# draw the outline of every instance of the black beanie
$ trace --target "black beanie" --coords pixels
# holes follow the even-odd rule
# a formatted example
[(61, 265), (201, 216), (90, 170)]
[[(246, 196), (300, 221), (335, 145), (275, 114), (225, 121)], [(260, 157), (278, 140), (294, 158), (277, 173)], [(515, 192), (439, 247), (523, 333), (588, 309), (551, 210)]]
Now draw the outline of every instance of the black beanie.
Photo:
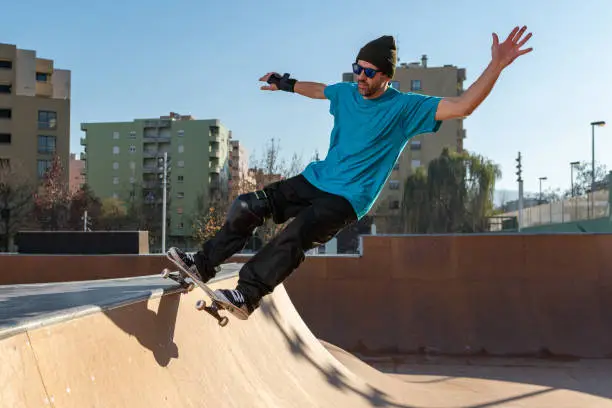
[(393, 37), (388, 35), (385, 35), (371, 41), (361, 48), (357, 57), (357, 60), (364, 60), (374, 65), (390, 78), (394, 76), (397, 59), (397, 55), (395, 41)]

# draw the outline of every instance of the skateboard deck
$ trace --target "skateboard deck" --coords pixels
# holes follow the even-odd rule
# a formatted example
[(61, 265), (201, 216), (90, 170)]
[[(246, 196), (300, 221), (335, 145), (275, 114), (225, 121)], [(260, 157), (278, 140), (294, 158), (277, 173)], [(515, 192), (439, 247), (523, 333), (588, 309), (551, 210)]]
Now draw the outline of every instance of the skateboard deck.
[[(195, 284), (202, 289), (211, 300), (211, 304), (209, 307), (203, 299), (197, 301), (195, 305), (196, 309), (205, 311), (217, 319), (219, 325), (223, 327), (229, 322), (228, 317), (219, 315), (219, 310), (225, 310), (231, 312), (231, 305), (227, 304), (216, 297), (210, 287), (200, 280), (197, 275), (194, 274), (172, 259), (168, 257), (169, 260), (175, 264), (179, 271), (172, 271), (166, 267), (162, 272), (162, 277), (173, 279), (190, 292), (194, 287)], [(192, 282), (188, 282), (186, 278), (189, 278)]]

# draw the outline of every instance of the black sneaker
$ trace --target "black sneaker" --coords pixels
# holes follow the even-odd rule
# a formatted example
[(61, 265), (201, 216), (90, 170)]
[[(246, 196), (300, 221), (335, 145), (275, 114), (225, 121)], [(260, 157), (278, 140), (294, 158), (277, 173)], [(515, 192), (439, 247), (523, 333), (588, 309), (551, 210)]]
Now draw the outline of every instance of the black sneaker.
[(216, 299), (222, 306), (239, 319), (246, 321), (255, 308), (247, 302), (247, 300), (243, 294), (238, 290), (219, 289), (214, 291)]
[(171, 247), (167, 252), (167, 257), (171, 260), (179, 264), (179, 265), (200, 277), (200, 278), (205, 284), (209, 279), (202, 276), (202, 274), (198, 271), (193, 254), (187, 253), (176, 247)]

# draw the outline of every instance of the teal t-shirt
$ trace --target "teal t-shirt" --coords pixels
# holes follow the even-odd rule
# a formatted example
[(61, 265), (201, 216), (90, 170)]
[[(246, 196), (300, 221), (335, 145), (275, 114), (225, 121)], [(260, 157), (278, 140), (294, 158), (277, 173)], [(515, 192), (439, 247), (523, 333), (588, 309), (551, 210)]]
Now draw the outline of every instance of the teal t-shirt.
[(437, 132), (442, 121), (435, 121), (435, 115), (438, 103), (443, 98), (412, 93), (404, 93), (390, 87), (378, 98), (369, 100), (364, 98), (359, 94), (356, 83), (342, 82), (325, 87), (325, 95), (330, 102), (330, 112), (334, 117), (334, 126), (332, 130), (328, 152), (324, 160), (310, 163), (301, 174), (316, 187), (326, 192), (342, 196), (351, 203), (359, 220), (363, 218), (371, 208), (392, 171), (393, 167), (409, 139), (421, 133)]

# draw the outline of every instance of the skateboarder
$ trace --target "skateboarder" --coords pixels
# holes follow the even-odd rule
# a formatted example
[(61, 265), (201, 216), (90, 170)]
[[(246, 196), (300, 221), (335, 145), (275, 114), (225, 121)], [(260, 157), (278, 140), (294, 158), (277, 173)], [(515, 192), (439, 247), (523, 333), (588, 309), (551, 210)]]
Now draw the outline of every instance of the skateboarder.
[(443, 120), (469, 116), (488, 95), (503, 70), (519, 56), (529, 52), (531, 48), (521, 49), (532, 34), (525, 35), (526, 27), (515, 27), (502, 44), (495, 33), (492, 38), (491, 61), (479, 78), (459, 97), (440, 97), (401, 92), (389, 86), (396, 67), (396, 45), (392, 36), (382, 36), (371, 41), (361, 48), (352, 66), (357, 83), (342, 82), (330, 85), (297, 80), (286, 74), (268, 73), (259, 80), (267, 83), (261, 90), (293, 92), (312, 99), (328, 99), (334, 120), (329, 149), (325, 160), (310, 163), (302, 173), (294, 177), (269, 184), (261, 190), (239, 195), (230, 207), (224, 225), (218, 233), (204, 244), (202, 250), (192, 255), (174, 247), (169, 249), (167, 256), (199, 274), (205, 283), (214, 277), (218, 266), (244, 247), (254, 230), (269, 218), (278, 224), (294, 218), (287, 227), (245, 263), (240, 272), (237, 288), (216, 290), (216, 295), (250, 315), (258, 306), (262, 298), (288, 277), (304, 260), (306, 251), (328, 241), (342, 229), (366, 215), (377, 198), (402, 150), (409, 139), (419, 134), (437, 132)]

